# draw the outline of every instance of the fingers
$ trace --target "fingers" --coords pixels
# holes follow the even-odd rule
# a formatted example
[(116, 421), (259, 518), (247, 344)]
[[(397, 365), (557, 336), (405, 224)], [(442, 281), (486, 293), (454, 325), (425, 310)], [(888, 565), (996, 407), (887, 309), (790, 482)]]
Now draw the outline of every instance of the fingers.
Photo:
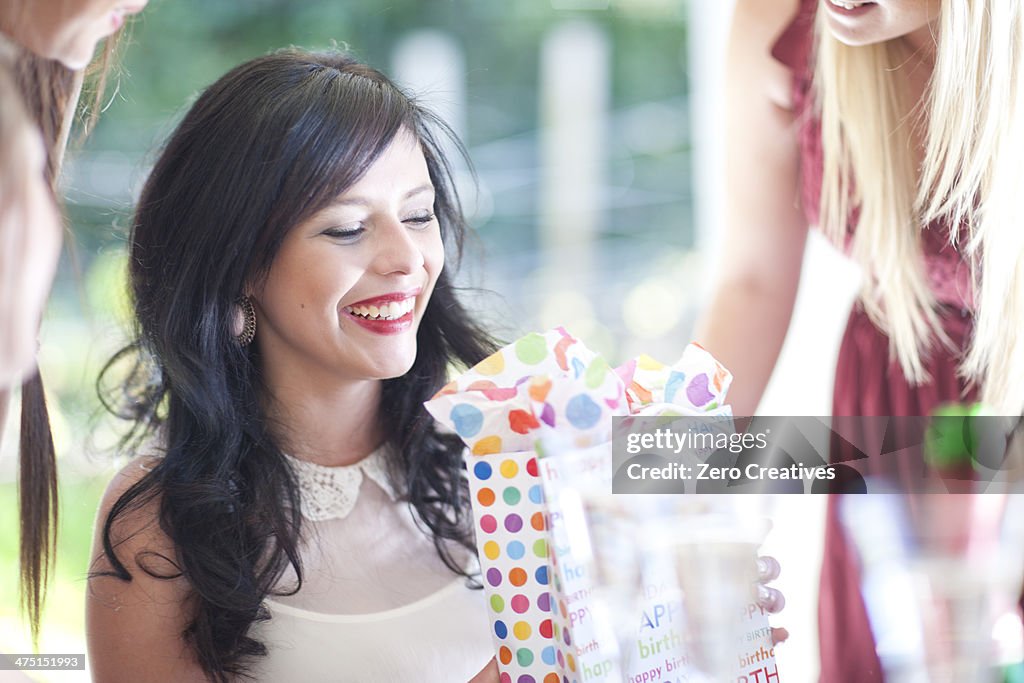
[(781, 572), (781, 564), (772, 556), (762, 556), (757, 559), (758, 582), (757, 589), (757, 603), (770, 613), (777, 613), (785, 607), (785, 599), (782, 593), (776, 589), (763, 585), (778, 578)]
[(787, 629), (783, 628), (772, 627), (772, 639), (773, 645), (777, 645), (786, 641), (789, 637), (789, 633)]
[(776, 613), (782, 610), (785, 605), (785, 598), (781, 591), (761, 585), (757, 585), (757, 603), (763, 608), (771, 613)]
[(758, 570), (758, 578), (761, 583), (767, 583), (778, 578), (781, 572), (781, 568), (780, 564), (774, 557), (768, 556), (763, 556), (758, 558), (757, 562)]

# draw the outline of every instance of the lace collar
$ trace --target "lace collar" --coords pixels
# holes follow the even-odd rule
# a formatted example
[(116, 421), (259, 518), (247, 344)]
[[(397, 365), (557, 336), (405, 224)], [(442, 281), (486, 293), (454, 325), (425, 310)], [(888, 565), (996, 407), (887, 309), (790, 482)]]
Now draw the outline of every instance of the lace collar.
[(364, 476), (368, 477), (384, 491), (392, 501), (398, 501), (398, 496), (389, 479), (384, 456), (386, 446), (381, 446), (363, 459), (353, 465), (329, 467), (298, 459), (284, 454), (297, 476), (300, 490), (300, 507), (302, 515), (311, 522), (345, 518), (349, 515), (355, 505)]

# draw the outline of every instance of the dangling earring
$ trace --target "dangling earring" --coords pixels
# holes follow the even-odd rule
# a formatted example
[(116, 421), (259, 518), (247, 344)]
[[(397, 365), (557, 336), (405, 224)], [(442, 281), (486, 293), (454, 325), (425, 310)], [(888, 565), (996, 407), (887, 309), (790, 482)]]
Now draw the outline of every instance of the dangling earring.
[(247, 296), (243, 296), (236, 302), (235, 319), (233, 325), (233, 331), (237, 342), (243, 347), (248, 346), (253, 340), (255, 336), (256, 326), (256, 317), (254, 307), (251, 299)]

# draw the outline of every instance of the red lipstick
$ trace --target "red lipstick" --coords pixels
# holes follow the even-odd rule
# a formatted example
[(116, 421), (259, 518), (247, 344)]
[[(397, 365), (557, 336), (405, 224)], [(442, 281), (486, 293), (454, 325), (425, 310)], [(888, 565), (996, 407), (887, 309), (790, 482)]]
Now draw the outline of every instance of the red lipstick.
[(422, 290), (421, 286), (416, 288), (402, 292), (395, 292), (373, 297), (346, 305), (352, 307), (359, 306), (365, 306), (374, 305), (379, 306), (384, 303), (400, 301), (418, 296)]
[(411, 329), (415, 315), (416, 296), (422, 291), (420, 287), (403, 292), (394, 292), (365, 299), (342, 307), (341, 312), (359, 326), (376, 334), (385, 335), (399, 334)]

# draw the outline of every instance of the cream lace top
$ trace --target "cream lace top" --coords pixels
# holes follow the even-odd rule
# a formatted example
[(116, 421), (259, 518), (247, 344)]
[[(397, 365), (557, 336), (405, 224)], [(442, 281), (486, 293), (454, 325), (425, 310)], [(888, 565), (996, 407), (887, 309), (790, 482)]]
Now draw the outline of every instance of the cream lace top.
[[(457, 683), (469, 680), (494, 656), (482, 591), (466, 588), (466, 580), (453, 574), (440, 559), (429, 536), (420, 529), (409, 505), (403, 502), (388, 477), (383, 447), (352, 466), (326, 467), (290, 458), (299, 479), (304, 527), (301, 551), (305, 581), (296, 595), (274, 597), (265, 601), (273, 619), (254, 626), (254, 637), (266, 644), (270, 654), (256, 665), (259, 681), (407, 681)], [(476, 560), (465, 550), (455, 556), (468, 567)], [(280, 587), (295, 586), (295, 575), (284, 576)]]

